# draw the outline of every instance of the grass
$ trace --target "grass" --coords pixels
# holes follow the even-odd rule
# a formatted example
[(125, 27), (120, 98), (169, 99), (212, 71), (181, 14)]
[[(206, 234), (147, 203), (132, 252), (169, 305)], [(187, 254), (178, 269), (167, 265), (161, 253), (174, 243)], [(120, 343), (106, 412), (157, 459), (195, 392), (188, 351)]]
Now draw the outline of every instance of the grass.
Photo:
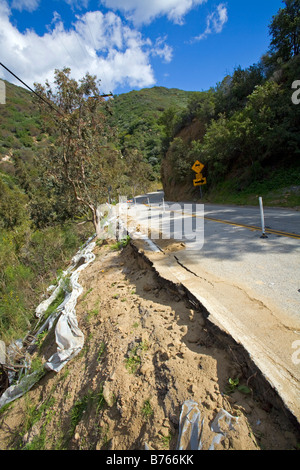
[(104, 341), (103, 340), (100, 344), (100, 346), (97, 357), (97, 362), (99, 362), (103, 359), (103, 355), (104, 355), (106, 349), (106, 345)]
[(91, 288), (87, 290), (83, 295), (81, 299), (83, 302), (91, 291), (92, 293), (93, 288)]
[(100, 309), (99, 311), (99, 308), (95, 308), (91, 310), (90, 310), (87, 315), (87, 321), (89, 321), (92, 319), (90, 318), (96, 317), (99, 313)]
[(240, 179), (229, 179), (219, 184), (210, 190), (206, 195), (204, 189), (204, 202), (208, 202), (220, 204), (254, 205), (258, 205), (258, 196), (263, 197), (265, 207), (266, 206), (291, 207), (300, 206), (300, 168), (276, 170), (271, 171), (267, 178), (259, 180), (254, 180), (247, 184)]
[(152, 415), (153, 417), (154, 412), (152, 406), (150, 402), (150, 399), (147, 399), (146, 401), (145, 399), (142, 410), (142, 414), (145, 420), (147, 421), (149, 420)]
[(76, 427), (82, 419), (84, 414), (88, 409), (89, 407), (96, 406), (96, 413), (99, 413), (104, 407), (106, 403), (103, 394), (103, 384), (101, 384), (100, 389), (98, 393), (96, 393), (90, 390), (85, 394), (81, 400), (77, 400), (73, 406), (70, 418), (71, 424), (69, 433), (71, 437), (74, 434)]
[(40, 349), (46, 336), (47, 336), (48, 332), (46, 329), (45, 331), (44, 331), (37, 336), (36, 344), (39, 349)]
[(44, 317), (45, 320), (56, 311), (57, 308), (61, 305), (65, 298), (65, 292), (62, 286), (59, 290), (57, 295), (53, 302), (51, 303), (45, 312)]
[(127, 236), (127, 237), (117, 242), (109, 247), (114, 251), (118, 251), (125, 247), (129, 244), (131, 239), (130, 236)]
[(136, 345), (129, 353), (129, 355), (125, 362), (125, 366), (129, 373), (134, 374), (136, 373), (141, 363), (141, 358), (138, 352), (139, 346), (140, 345)]
[(149, 346), (147, 342), (145, 341), (141, 341), (143, 342), (139, 343), (132, 347), (132, 348), (129, 352), (128, 356), (125, 361), (125, 366), (129, 373), (134, 374), (136, 373), (140, 366), (142, 361), (142, 356), (144, 352), (148, 350)]
[(54, 413), (53, 407), (55, 403), (55, 398), (50, 396), (39, 407), (36, 407), (36, 404), (32, 403), (30, 399), (28, 393), (25, 397), (25, 406), (24, 421), (23, 429), (21, 433), (23, 436), (37, 423), (43, 419), (43, 423), (40, 430), (38, 435), (33, 438), (32, 441), (25, 445), (21, 450), (44, 450), (46, 446), (47, 436), (46, 426), (50, 423), (53, 417)]
[[(15, 339), (25, 336), (32, 328), (36, 322), (35, 309), (42, 299), (42, 295), (50, 284), (56, 274), (60, 274), (59, 266), (65, 266), (81, 244), (82, 238), (86, 239), (87, 232), (81, 233), (77, 227), (73, 225), (54, 227), (38, 230), (33, 229), (24, 223), (18, 230), (4, 230), (0, 226), (0, 321), (1, 339), (8, 344)], [(64, 293), (62, 288), (57, 297), (47, 310), (46, 317), (52, 314), (64, 299)], [(63, 287), (69, 291), (70, 286), (67, 278)]]
[(161, 439), (160, 437), (162, 444), (163, 448), (165, 449), (169, 449), (171, 440), (172, 440), (172, 435), (170, 434), (167, 436), (161, 436)]
[(88, 312), (86, 316), (87, 321), (89, 322), (93, 317), (95, 317), (99, 314), (100, 310), (100, 304), (101, 300), (102, 299), (98, 298), (94, 305), (94, 308), (89, 311)]
[(72, 410), (71, 411), (71, 422), (70, 433), (71, 437), (74, 433), (76, 427), (81, 420), (85, 411), (87, 410), (88, 403), (90, 398), (90, 394), (84, 396), (81, 400), (77, 400), (73, 406)]

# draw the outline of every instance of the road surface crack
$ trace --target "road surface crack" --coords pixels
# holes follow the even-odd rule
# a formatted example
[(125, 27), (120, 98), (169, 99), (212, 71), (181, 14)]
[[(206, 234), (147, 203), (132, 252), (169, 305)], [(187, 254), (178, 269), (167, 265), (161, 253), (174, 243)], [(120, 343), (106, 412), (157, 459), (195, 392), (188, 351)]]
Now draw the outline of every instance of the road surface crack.
[(210, 281), (205, 278), (202, 277), (197, 274), (188, 268), (183, 264), (182, 264), (176, 256), (175, 254), (174, 257), (178, 264), (187, 271), (194, 275), (196, 277), (203, 280), (204, 281), (208, 283), (213, 287), (214, 287), (214, 284)]

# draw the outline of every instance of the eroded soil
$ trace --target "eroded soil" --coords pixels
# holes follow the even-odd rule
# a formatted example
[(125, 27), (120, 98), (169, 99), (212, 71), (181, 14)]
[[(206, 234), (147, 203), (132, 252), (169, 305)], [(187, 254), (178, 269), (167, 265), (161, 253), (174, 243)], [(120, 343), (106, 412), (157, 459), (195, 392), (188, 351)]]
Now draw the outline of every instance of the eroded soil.
[[(284, 409), (275, 406), (255, 392), (256, 375), (250, 376), (231, 347), (225, 347), (211, 331), (204, 316), (184, 293), (163, 282), (134, 248), (129, 245), (121, 251), (112, 251), (109, 245), (95, 247), (96, 259), (82, 273), (79, 280), (85, 290), (79, 299), (76, 310), (79, 326), (85, 337), (84, 349), (58, 373), (48, 372), (33, 389), (2, 412), (0, 416), (0, 449), (79, 449), (142, 450), (148, 448), (158, 450), (177, 448), (179, 419), (183, 403), (187, 400), (193, 400), (198, 404), (204, 419), (203, 449), (209, 449), (213, 436), (209, 426), (219, 411), (224, 409), (236, 418), (234, 431), (227, 429), (217, 449), (251, 450), (296, 449), (300, 441), (297, 432)], [(45, 340), (38, 352), (46, 361), (54, 351), (54, 336), (53, 331)], [(249, 393), (243, 393), (234, 386), (229, 390), (229, 379), (237, 380)]]

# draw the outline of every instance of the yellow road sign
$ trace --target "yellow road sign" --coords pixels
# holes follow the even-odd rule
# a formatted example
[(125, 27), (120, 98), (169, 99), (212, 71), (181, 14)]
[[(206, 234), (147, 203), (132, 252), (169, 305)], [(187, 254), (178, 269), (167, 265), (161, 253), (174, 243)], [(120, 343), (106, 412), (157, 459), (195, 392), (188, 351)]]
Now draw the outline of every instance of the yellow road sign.
[(196, 174), (196, 178), (193, 182), (194, 186), (199, 186), (207, 184), (207, 181), (205, 177), (203, 177), (202, 172), (203, 168), (204, 170), (204, 165), (200, 162), (197, 160), (194, 164), (192, 168), (192, 169)]
[(202, 173), (198, 173), (200, 174), (196, 174), (196, 178), (195, 181), (202, 181), (204, 179)]
[(203, 178), (201, 179), (197, 179), (193, 181), (194, 186), (199, 186), (208, 184), (207, 183), (207, 182), (206, 178), (201, 177)]
[(197, 160), (194, 164), (192, 168), (192, 170), (196, 172), (197, 174), (201, 173), (204, 167), (204, 165), (200, 162)]

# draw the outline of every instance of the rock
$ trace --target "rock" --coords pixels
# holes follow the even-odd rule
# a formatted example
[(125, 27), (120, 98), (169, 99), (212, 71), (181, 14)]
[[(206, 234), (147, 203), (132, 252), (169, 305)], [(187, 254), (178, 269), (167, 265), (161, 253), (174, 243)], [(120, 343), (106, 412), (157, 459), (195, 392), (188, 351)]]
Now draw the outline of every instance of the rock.
[(165, 427), (165, 426), (161, 428), (159, 432), (162, 436), (167, 437), (169, 436), (169, 427)]
[(105, 382), (102, 393), (105, 400), (105, 401), (109, 407), (113, 406), (114, 400), (114, 395), (111, 389), (111, 385), (109, 382)]
[(39, 425), (38, 423), (34, 425), (33, 426), (23, 437), (23, 442), (24, 446), (29, 445), (36, 437), (40, 435), (41, 430)]
[(190, 385), (188, 389), (189, 393), (195, 394), (196, 393), (198, 388), (197, 385), (195, 385), (194, 383)]
[(143, 364), (140, 369), (140, 373), (146, 376), (149, 376), (151, 371), (151, 364), (146, 362), (146, 363)]
[(123, 268), (122, 272), (125, 274), (130, 274), (131, 273), (131, 269), (127, 267)]
[(146, 292), (148, 292), (152, 291), (152, 290), (154, 287), (148, 284), (146, 284), (143, 286), (143, 290)]
[(197, 343), (199, 340), (199, 334), (196, 333), (196, 332), (192, 332), (188, 334), (187, 341), (190, 343)]
[(212, 403), (208, 401), (204, 401), (203, 404), (203, 406), (209, 410), (211, 410), (213, 408)]

